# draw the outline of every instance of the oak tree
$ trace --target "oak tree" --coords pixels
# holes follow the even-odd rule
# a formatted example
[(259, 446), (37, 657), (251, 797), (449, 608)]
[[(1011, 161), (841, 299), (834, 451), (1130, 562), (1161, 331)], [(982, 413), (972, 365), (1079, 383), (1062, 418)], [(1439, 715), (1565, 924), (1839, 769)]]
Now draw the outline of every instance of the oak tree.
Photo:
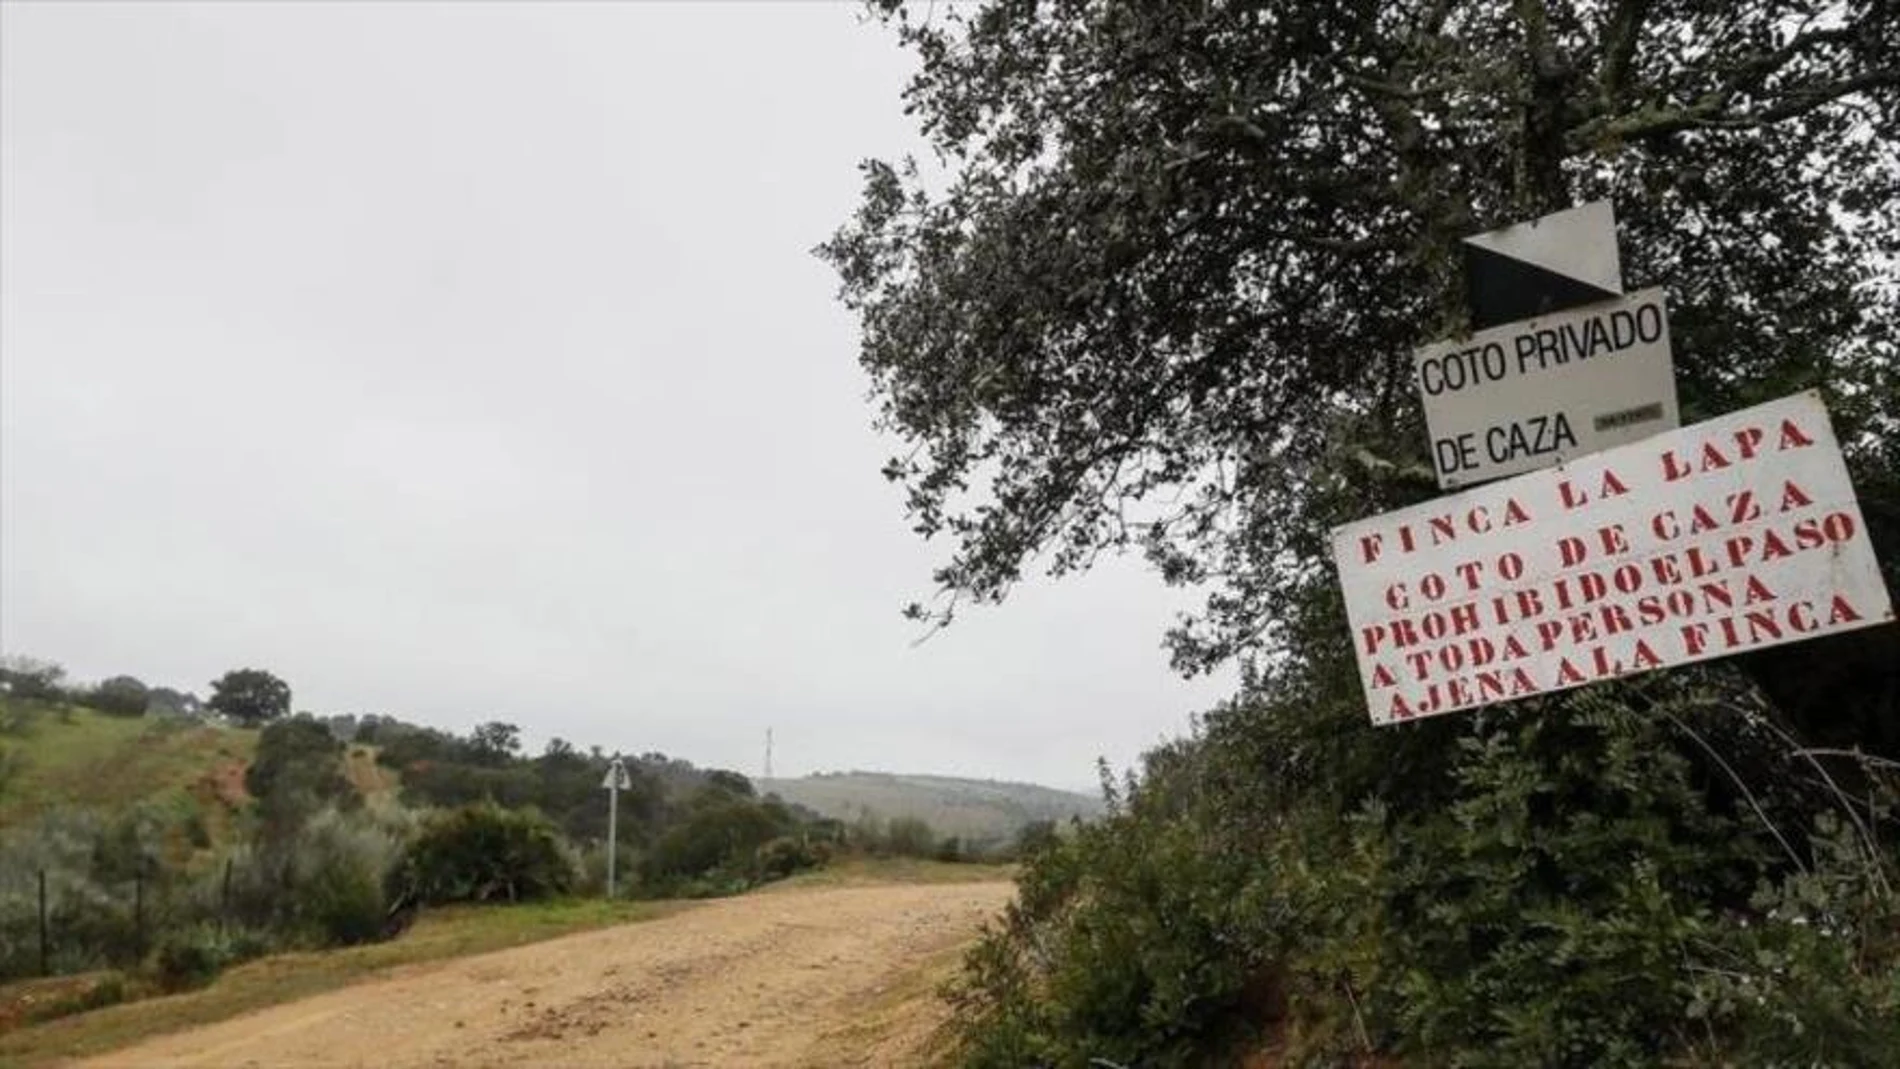
[(1685, 423), (1813, 386), (1825, 390), (1890, 577), (1900, 565), (1900, 383), (1894, 361), (1900, 243), (1900, 8), (1890, 1), (1422, 0), (1322, 3), (1053, 0), (948, 7), (883, 0), (872, 5), (920, 61), (904, 97), (935, 159), (867, 162), (861, 206), (820, 252), (841, 274), (843, 300), (858, 316), (880, 424), (902, 447), (887, 465), (919, 533), (949, 542), (932, 603), (911, 605), (912, 616), (947, 623), (961, 602), (996, 602), (1035, 565), (1057, 575), (1087, 566), (1103, 552), (1140, 550), (1166, 581), (1204, 591), (1204, 608), (1168, 635), (1176, 666), (1192, 673), (1236, 657), (1259, 665), (1282, 651), (1302, 592), (1328, 584), (1323, 537), (1331, 525), (1435, 493), (1409, 364), (1412, 348), (1461, 329), (1464, 303), (1455, 250), (1460, 237), (1589, 199), (1615, 201), (1628, 286), (1666, 285)]
[(292, 692), (284, 681), (265, 670), (247, 668), (230, 671), (211, 684), (212, 693), (205, 706), (246, 726), (256, 726), (289, 714)]

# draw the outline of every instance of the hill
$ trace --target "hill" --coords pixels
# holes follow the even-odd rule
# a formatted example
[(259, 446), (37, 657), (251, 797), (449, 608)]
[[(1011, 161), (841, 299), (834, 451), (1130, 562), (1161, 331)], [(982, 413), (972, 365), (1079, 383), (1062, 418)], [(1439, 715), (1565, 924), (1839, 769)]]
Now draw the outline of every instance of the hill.
[(178, 822), (196, 822), (211, 839), (219, 838), (237, 810), (247, 802), (242, 777), (256, 747), (257, 732), (180, 718), (110, 716), (89, 709), (57, 707), (0, 699), (0, 796), (0, 828), (28, 823), (49, 812), (82, 808), (110, 817), (147, 805)]
[(957, 836), (973, 844), (1011, 839), (1024, 825), (1041, 820), (1065, 821), (1072, 817), (1092, 818), (1103, 811), (1099, 798), (1032, 784), (927, 775), (855, 771), (819, 774), (793, 779), (758, 780), (761, 793), (775, 793), (788, 802), (806, 807), (825, 816), (849, 822), (863, 818), (867, 813), (877, 818), (909, 817), (925, 820), (939, 834)]

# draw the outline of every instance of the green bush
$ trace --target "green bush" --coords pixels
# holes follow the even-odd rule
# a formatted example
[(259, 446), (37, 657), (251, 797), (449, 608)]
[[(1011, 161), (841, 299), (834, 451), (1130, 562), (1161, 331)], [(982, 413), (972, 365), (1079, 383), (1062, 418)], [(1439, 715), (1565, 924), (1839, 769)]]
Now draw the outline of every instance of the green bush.
[[(1687, 731), (1724, 753), (1730, 768), (1769, 760), (1747, 722), (1699, 712), (1705, 693), (1688, 680), (1677, 690), (1652, 683), (1650, 708), (1638, 713), (1603, 689), (1559, 696), (1513, 715), (1482, 717), (1450, 739), (1385, 735), (1401, 752), (1348, 770), (1326, 762), (1322, 720), (1264, 708), (1213, 718), (1210, 736), (1150, 754), (1141, 785), (1103, 821), (1037, 850), (1023, 867), (1017, 903), (969, 956), (953, 994), (966, 1065), (1198, 1064), (1269, 1042), (1292, 1064), (1343, 1064), (1370, 1057), (1421, 1065), (1900, 1064), (1900, 900), (1895, 895), (1891, 819), (1900, 798), (1890, 781), (1862, 776), (1854, 809), (1823, 804), (1803, 831), (1797, 777), (1727, 802)], [(1402, 750), (1429, 742), (1442, 771), (1429, 780), (1379, 788), (1413, 803), (1343, 802), (1414, 759)]]
[(153, 974), (162, 989), (168, 992), (178, 992), (204, 986), (213, 981), (227, 966), (239, 960), (231, 939), (213, 927), (201, 926), (170, 933), (162, 940), (154, 956)]
[(828, 852), (822, 843), (815, 843), (796, 836), (781, 836), (765, 843), (757, 850), (756, 867), (761, 879), (769, 881), (784, 878), (800, 871), (821, 866), (828, 860)]
[(328, 810), (311, 821), (299, 838), (295, 855), (301, 878), (294, 884), (295, 910), (302, 926), (327, 944), (349, 945), (374, 940), (381, 935), (389, 914), (391, 884), (402, 862), (406, 835), (400, 811), (358, 811), (348, 814)]
[(715, 885), (730, 883), (727, 877), (737, 877), (741, 888), (751, 879), (759, 850), (768, 842), (790, 832), (797, 823), (781, 804), (760, 801), (715, 783), (696, 792), (685, 814), (662, 835), (643, 861), (641, 877), (651, 891), (666, 892), (682, 882), (710, 878)]
[(403, 868), (419, 900), (427, 902), (525, 900), (570, 892), (577, 879), (575, 862), (557, 830), (535, 810), (508, 810), (489, 802), (434, 813), (426, 822), (408, 851)]

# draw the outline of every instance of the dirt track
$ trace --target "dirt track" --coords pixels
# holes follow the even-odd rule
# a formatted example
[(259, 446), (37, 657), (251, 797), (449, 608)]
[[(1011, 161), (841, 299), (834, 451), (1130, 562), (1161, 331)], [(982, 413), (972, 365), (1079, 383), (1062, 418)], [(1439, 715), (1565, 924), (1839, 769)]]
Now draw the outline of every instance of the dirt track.
[(983, 920), (999, 912), (1014, 890), (1007, 882), (792, 890), (717, 901), (662, 919), (591, 932), (475, 957), (402, 969), (387, 977), (140, 1044), (84, 1063), (89, 1068), (225, 1067), (768, 1066), (899, 1066), (917, 1063), (943, 1011), (931, 995), (932, 981)]

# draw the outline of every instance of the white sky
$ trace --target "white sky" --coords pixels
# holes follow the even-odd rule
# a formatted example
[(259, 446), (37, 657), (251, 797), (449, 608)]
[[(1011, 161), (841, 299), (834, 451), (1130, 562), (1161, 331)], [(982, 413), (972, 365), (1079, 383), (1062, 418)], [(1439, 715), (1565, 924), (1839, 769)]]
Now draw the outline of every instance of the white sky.
[(899, 606), (926, 593), (938, 549), (914, 537), (878, 467), (893, 445), (872, 433), (852, 318), (835, 302), (836, 277), (808, 251), (849, 216), (859, 191), (856, 161), (916, 147), (898, 95), (911, 62), (854, 4), (46, 4), (6, 3), (0, 46), (0, 647), (58, 660), (80, 679), (123, 673), (200, 692), (228, 667), (264, 666), (290, 681), (300, 710), (393, 713), (459, 731), (488, 718), (519, 722), (536, 750), (548, 736), (758, 772), (766, 727), (776, 728), (778, 774), (865, 767), (1090, 785), (1097, 755), (1125, 764), (1231, 687), (1231, 678), (1187, 684), (1170, 676), (1158, 639), (1181, 600), (1129, 559), (1079, 581), (1029, 584), (1003, 609), (975, 612), (919, 648)]

